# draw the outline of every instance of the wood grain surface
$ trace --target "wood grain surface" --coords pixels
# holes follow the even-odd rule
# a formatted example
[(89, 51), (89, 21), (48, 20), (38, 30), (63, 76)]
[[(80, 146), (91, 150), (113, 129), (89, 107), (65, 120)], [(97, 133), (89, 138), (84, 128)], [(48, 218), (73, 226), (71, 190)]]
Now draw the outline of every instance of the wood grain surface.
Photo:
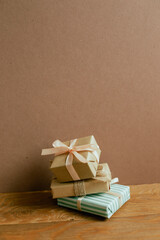
[(37, 239), (35, 240), (48, 239), (74, 239), (78, 240), (87, 239), (141, 239), (145, 239), (149, 240), (156, 239), (160, 239), (160, 184), (151, 184), (149, 185), (139, 185), (131, 186), (131, 199), (108, 220), (103, 218), (88, 214), (60, 207), (56, 205), (56, 200), (52, 200), (50, 191), (19, 193), (4, 193), (0, 194), (0, 240), (11, 240), (30, 239), (28, 240)]

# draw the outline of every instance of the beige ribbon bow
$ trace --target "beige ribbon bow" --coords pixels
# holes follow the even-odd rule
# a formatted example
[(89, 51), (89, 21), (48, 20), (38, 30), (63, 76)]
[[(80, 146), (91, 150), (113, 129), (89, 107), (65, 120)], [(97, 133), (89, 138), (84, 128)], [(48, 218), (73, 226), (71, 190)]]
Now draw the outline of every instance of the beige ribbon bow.
[(77, 152), (86, 151), (88, 151), (93, 153), (96, 158), (97, 162), (99, 162), (99, 157), (97, 153), (97, 151), (99, 148), (100, 147), (93, 144), (88, 144), (79, 146), (75, 146), (77, 139), (75, 139), (70, 141), (70, 146), (68, 146), (59, 140), (54, 141), (52, 145), (53, 147), (54, 148), (43, 149), (41, 155), (49, 155), (54, 154), (55, 156), (60, 155), (66, 153), (68, 153), (68, 155), (66, 159), (66, 167), (70, 175), (74, 181), (79, 180), (81, 180), (80, 179), (72, 164), (73, 162), (73, 156), (75, 156), (79, 161), (83, 163), (87, 163), (88, 161), (87, 159)]

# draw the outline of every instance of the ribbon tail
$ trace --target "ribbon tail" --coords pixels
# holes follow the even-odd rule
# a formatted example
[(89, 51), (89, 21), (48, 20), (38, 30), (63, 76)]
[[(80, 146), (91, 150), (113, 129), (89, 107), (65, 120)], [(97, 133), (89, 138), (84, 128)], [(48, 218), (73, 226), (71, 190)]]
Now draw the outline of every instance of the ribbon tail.
[(73, 160), (73, 156), (72, 153), (69, 153), (66, 160), (66, 167), (70, 175), (74, 181), (79, 180), (80, 180), (80, 179), (77, 173), (72, 164)]
[(48, 155), (55, 154), (55, 149), (53, 148), (49, 148), (47, 149), (42, 149), (41, 155)]
[(65, 153), (68, 151), (68, 148), (64, 146), (59, 147), (45, 149), (42, 149), (42, 151), (41, 155), (50, 155), (55, 154), (55, 156), (58, 155)]
[(119, 178), (117, 177), (113, 179), (112, 179), (110, 184), (113, 184), (119, 182)]

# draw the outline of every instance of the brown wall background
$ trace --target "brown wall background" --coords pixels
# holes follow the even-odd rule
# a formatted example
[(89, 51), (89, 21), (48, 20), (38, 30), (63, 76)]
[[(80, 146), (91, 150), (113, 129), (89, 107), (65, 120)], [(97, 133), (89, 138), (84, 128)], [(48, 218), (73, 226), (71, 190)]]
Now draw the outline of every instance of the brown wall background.
[(45, 189), (49, 188), (51, 175), (48, 169), (49, 165), (48, 159), (44, 159), (40, 157), (41, 148), (50, 147), (54, 139), (67, 140), (94, 134), (102, 150), (101, 161), (108, 162), (114, 176), (118, 176), (122, 184), (134, 184), (160, 182), (160, 43), (160, 1), (140, 0), (127, 1), (123, 0), (118, 1), (110, 0), (72, 0), (68, 1), (44, 0), (0, 0), (0, 111), (1, 115), (0, 128), (0, 192)]

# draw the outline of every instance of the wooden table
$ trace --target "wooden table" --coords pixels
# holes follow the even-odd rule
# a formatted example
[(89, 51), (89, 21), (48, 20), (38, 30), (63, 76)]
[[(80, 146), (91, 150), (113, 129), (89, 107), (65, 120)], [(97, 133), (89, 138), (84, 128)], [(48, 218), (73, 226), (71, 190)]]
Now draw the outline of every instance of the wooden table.
[(151, 240), (160, 239), (160, 184), (152, 184), (148, 185), (141, 185), (131, 186), (131, 200), (130, 200), (108, 220), (103, 218), (64, 208), (56, 206), (56, 201), (52, 200), (50, 191), (18, 193), (0, 193), (0, 240), (18, 240), (22, 239), (30, 240), (34, 239), (38, 240), (45, 239), (45, 240), (52, 239), (56, 240), (61, 239), (79, 240), (84, 239), (121, 239), (119, 240), (128, 239)]

